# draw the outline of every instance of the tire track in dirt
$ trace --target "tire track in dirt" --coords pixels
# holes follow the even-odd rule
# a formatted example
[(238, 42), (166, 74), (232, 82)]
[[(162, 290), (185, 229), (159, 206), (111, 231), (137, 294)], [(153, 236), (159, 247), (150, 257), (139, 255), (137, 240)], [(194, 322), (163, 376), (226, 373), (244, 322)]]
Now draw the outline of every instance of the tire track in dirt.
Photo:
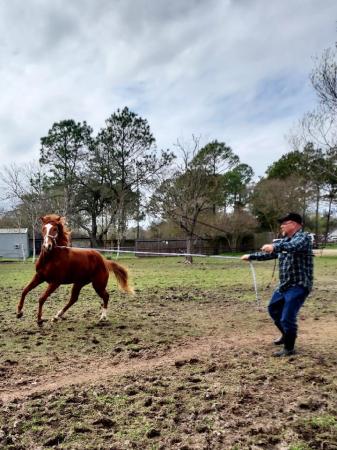
[[(276, 336), (274, 328), (270, 326), (254, 335), (249, 333), (244, 335), (239, 333), (238, 335), (208, 336), (183, 344), (168, 351), (164, 355), (116, 363), (109, 361), (98, 364), (95, 360), (84, 369), (75, 369), (70, 373), (71, 369), (67, 368), (67, 373), (53, 376), (49, 380), (44, 376), (30, 385), (28, 384), (20, 388), (16, 387), (12, 389), (0, 388), (0, 404), (8, 403), (14, 400), (22, 400), (32, 395), (55, 391), (59, 389), (76, 385), (93, 384), (104, 381), (112, 377), (149, 372), (158, 368), (169, 367), (174, 367), (175, 362), (187, 360), (194, 358), (210, 357), (212, 353), (224, 351), (234, 351), (260, 348), (264, 350)], [(334, 341), (337, 337), (337, 329), (335, 321), (324, 322), (323, 329), (325, 334), (322, 334), (322, 324), (312, 320), (306, 320), (300, 326), (301, 330), (300, 335), (301, 343), (310, 347), (312, 342), (323, 341)], [(270, 356), (271, 352), (266, 354), (266, 358)]]

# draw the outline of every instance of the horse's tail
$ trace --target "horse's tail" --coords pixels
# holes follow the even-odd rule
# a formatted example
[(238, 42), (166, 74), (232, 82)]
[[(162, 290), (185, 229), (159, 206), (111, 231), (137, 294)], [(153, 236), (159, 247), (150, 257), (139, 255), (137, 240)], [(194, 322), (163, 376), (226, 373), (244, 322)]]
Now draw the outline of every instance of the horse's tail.
[(118, 284), (121, 288), (124, 291), (130, 294), (134, 294), (134, 290), (128, 283), (128, 273), (127, 269), (117, 263), (110, 260), (105, 260), (105, 263), (108, 269), (113, 272), (116, 277)]

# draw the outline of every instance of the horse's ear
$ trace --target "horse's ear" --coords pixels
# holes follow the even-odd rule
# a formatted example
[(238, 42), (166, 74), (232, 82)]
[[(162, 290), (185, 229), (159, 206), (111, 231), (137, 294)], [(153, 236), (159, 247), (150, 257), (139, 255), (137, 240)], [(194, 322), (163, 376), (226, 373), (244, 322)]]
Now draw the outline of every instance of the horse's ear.
[(41, 216), (40, 219), (42, 222), (43, 223), (45, 223), (45, 217), (43, 216)]

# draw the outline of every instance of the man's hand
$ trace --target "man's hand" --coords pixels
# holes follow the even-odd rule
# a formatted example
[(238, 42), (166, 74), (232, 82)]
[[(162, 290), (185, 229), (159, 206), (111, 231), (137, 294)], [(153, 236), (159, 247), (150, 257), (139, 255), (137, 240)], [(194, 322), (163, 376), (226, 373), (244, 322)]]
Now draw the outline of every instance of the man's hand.
[(264, 252), (269, 253), (273, 253), (274, 249), (274, 246), (271, 244), (266, 244), (262, 246), (261, 250)]
[(249, 254), (245, 254), (247, 255), (243, 255), (241, 258), (241, 260), (249, 261)]

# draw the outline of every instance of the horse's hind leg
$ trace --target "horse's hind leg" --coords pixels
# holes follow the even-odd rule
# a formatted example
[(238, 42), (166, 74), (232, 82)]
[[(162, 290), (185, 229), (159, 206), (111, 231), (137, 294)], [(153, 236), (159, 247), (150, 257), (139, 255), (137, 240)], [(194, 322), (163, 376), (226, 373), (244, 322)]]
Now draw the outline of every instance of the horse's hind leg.
[(83, 286), (83, 284), (74, 284), (72, 288), (71, 295), (69, 302), (55, 315), (53, 320), (56, 321), (63, 316), (64, 313), (78, 300), (79, 294)]
[(22, 293), (21, 298), (17, 306), (17, 318), (21, 318), (23, 315), (23, 311), (22, 311), (24, 304), (25, 298), (28, 293), (44, 281), (38, 273), (37, 272), (31, 281), (24, 289)]
[(100, 320), (106, 320), (107, 318), (107, 310), (109, 299), (109, 295), (106, 289), (107, 282), (107, 278), (106, 280), (96, 280), (92, 283), (94, 288), (96, 292), (102, 299), (103, 300), (102, 309)]
[(37, 317), (37, 322), (40, 326), (43, 322), (42, 313), (43, 306), (48, 297), (60, 286), (60, 283), (50, 283), (45, 291), (39, 298), (38, 310)]
[(103, 302), (101, 315), (100, 320), (106, 320), (107, 318), (107, 310), (109, 298), (109, 295), (105, 288), (101, 293), (97, 292), (100, 297), (102, 298)]

